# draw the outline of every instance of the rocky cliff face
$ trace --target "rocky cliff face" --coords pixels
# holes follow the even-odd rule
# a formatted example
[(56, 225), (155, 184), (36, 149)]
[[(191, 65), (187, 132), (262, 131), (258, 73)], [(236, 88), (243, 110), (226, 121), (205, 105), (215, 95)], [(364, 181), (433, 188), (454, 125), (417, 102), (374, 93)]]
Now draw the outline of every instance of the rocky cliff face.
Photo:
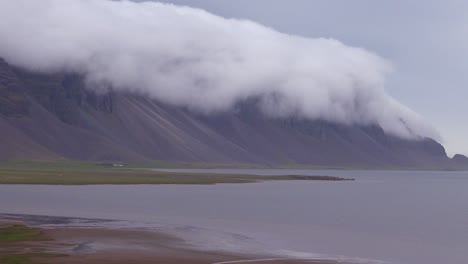
[(28, 103), (24, 95), (24, 91), (21, 84), (20, 80), (16, 76), (12, 69), (2, 60), (0, 60), (0, 114), (9, 117), (17, 116), (16, 117), (26, 116), (28, 113)]
[(377, 168), (388, 167), (449, 168), (465, 166), (465, 162), (454, 162), (447, 157), (443, 146), (431, 139), (409, 141), (387, 135), (379, 126), (360, 127), (335, 124), (327, 122), (296, 119), (273, 119), (264, 116), (247, 102), (239, 106), (235, 111), (207, 116), (191, 112), (185, 109), (164, 104), (141, 96), (113, 93), (97, 94), (87, 90), (79, 76), (68, 74), (44, 75), (29, 73), (0, 61), (0, 159), (58, 159), (143, 161), (156, 160), (233, 163), (254, 163), (284, 165), (291, 164), (302, 164), (326, 166), (369, 167)]

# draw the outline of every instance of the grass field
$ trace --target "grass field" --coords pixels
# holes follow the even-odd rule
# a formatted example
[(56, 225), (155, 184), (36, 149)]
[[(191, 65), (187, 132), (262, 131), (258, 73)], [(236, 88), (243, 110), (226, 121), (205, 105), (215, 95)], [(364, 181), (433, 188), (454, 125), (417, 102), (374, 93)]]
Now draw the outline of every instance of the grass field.
[(322, 180), (335, 181), (346, 180), (341, 178), (324, 176), (306, 176), (294, 175), (272, 176), (244, 175), (221, 174), (181, 173), (146, 171), (148, 170), (136, 169), (136, 165), (122, 165), (122, 167), (114, 167), (118, 164), (89, 163), (81, 162), (15, 162), (13, 163), (4, 163), (0, 164), (0, 184), (39, 184), (62, 185), (80, 185), (103, 184), (206, 184), (229, 183), (245, 183), (270, 180)]
[(42, 238), (41, 235), (42, 235), (40, 230), (35, 228), (31, 228), (23, 225), (11, 225), (13, 226), (9, 226), (1, 228), (0, 229), (0, 242), (14, 242), (25, 241), (38, 240)]
[(64, 255), (59, 254), (37, 253), (14, 253), (10, 254), (5, 254), (4, 256), (0, 255), (0, 264), (36, 264), (45, 263), (41, 261), (43, 261), (50, 258), (61, 257), (66, 256)]

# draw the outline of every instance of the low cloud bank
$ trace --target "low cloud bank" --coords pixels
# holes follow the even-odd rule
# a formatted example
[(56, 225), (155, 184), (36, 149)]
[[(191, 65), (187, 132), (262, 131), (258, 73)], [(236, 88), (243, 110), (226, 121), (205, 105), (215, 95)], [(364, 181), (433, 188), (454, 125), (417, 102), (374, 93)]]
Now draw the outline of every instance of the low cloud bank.
[(250, 98), (257, 98), (259, 107), (264, 113), (273, 117), (297, 117), (311, 119), (319, 119), (348, 124), (379, 124), (386, 132), (406, 138), (417, 138), (421, 136), (436, 137), (436, 133), (418, 115), (389, 96), (384, 89), (385, 77), (392, 68), (387, 61), (364, 49), (347, 46), (337, 40), (306, 38), (284, 34), (251, 21), (222, 18), (199, 9), (152, 2), (137, 3), (128, 1), (90, 0), (16, 0), (0, 2), (0, 56), (10, 63), (30, 70), (48, 73), (62, 71), (75, 72), (84, 75), (91, 89), (112, 89), (139, 93), (167, 103), (188, 107), (193, 110), (208, 113), (231, 110), (237, 103)]

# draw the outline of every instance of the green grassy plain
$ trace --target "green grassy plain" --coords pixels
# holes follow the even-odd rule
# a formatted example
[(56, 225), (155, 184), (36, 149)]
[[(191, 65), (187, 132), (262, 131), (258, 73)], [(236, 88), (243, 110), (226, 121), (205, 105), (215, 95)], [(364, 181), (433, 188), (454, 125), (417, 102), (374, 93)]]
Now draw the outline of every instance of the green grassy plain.
[(29, 227), (22, 225), (11, 225), (13, 226), (9, 226), (1, 228), (0, 229), (0, 242), (13, 242), (26, 241), (37, 240), (42, 239), (41, 235), (42, 235), (41, 231), (38, 229)]
[(64, 255), (59, 254), (39, 253), (14, 253), (3, 256), (0, 256), (0, 264), (35, 264), (44, 263), (40, 260), (45, 260), (49, 258), (63, 257)]
[(345, 180), (341, 178), (324, 176), (306, 176), (294, 175), (272, 176), (245, 175), (223, 174), (214, 174), (167, 172), (158, 172), (139, 169), (137, 165), (122, 165), (122, 167), (115, 167), (114, 164), (108, 163), (64, 162), (8, 162), (0, 164), (0, 184), (37, 184), (60, 185), (82, 185), (105, 184), (206, 184), (229, 183), (246, 183), (271, 180), (319, 180), (334, 181)]

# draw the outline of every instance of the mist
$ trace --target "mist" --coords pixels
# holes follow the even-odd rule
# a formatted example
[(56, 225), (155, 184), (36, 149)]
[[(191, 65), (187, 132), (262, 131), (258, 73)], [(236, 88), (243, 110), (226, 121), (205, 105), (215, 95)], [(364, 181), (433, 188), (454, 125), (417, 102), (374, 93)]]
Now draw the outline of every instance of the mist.
[(272, 118), (282, 118), (295, 117), (309, 119), (322, 119), (343, 124), (380, 125), (386, 133), (406, 138), (438, 137), (437, 133), (416, 113), (389, 96), (385, 90), (385, 78), (392, 70), (392, 64), (374, 53), (361, 48), (348, 46), (336, 40), (319, 38), (315, 39), (285, 34), (251, 21), (222, 18), (199, 9), (152, 2), (137, 3), (128, 1), (90, 0), (16, 0), (0, 2), (0, 57), (16, 66), (43, 73), (68, 72), (84, 75), (89, 89), (124, 91), (143, 95), (167, 103), (188, 108), (206, 114), (230, 111), (240, 102), (253, 98), (257, 99), (259, 109)]

